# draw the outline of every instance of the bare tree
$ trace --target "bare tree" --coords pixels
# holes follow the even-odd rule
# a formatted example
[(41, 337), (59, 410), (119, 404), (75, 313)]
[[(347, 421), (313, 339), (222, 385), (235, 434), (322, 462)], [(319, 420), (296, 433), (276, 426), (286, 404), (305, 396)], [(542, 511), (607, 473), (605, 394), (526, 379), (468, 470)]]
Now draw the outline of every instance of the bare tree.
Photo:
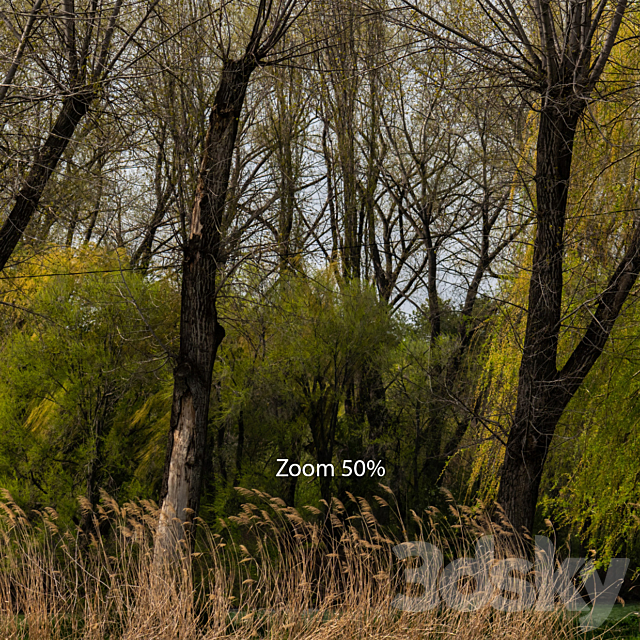
[(499, 271), (514, 242), (525, 228), (529, 214), (514, 203), (512, 195), (521, 181), (512, 159), (520, 157), (522, 144), (521, 124), (525, 106), (513, 92), (492, 84), (490, 75), (468, 74), (468, 67), (452, 54), (434, 51), (414, 54), (393, 71), (405, 80), (388, 83), (393, 87), (383, 106), (382, 143), (387, 151), (380, 169), (383, 188), (378, 208), (381, 267), (384, 282), (392, 284), (392, 303), (411, 301), (428, 330), (430, 356), (426, 362), (414, 361), (428, 381), (429, 393), (407, 394), (406, 399), (414, 405), (415, 437), (410, 474), (406, 476), (414, 501), (426, 498), (420, 492), (446, 482), (445, 465), (456, 452), (478, 407), (478, 390), (473, 378), (485, 326), (496, 305), (492, 300)]
[[(62, 102), (57, 116), (44, 142), (36, 151), (6, 220), (0, 229), (0, 270), (4, 268), (32, 218), (45, 189), (76, 130), (106, 86), (116, 63), (134, 39), (135, 35), (150, 14), (158, 0), (153, 2), (137, 24), (129, 25), (130, 31), (122, 38), (116, 38), (117, 48), (112, 52), (112, 42), (119, 22), (123, 0), (117, 0), (114, 4), (93, 0), (89, 0), (82, 9), (76, 7), (73, 0), (64, 0), (61, 11), (51, 6), (45, 15), (50, 27), (49, 38), (59, 38), (59, 50), (34, 54), (34, 62), (55, 87)], [(12, 96), (11, 89), (17, 87), (14, 83), (19, 74), (25, 51), (35, 33), (34, 23), (38, 12), (45, 13), (42, 3), (36, 2), (21, 37), (0, 93), (6, 104)], [(51, 60), (65, 60), (62, 68), (52, 64)]]

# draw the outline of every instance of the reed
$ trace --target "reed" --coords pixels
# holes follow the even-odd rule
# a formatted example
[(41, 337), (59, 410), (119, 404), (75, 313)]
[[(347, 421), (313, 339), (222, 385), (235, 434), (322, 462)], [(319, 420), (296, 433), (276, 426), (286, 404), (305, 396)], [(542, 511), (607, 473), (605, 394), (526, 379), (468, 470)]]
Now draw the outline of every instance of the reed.
[[(264, 493), (240, 489), (246, 501), (238, 515), (221, 522), (216, 531), (196, 519), (193, 548), (181, 544), (174, 556), (154, 556), (153, 542), (158, 516), (158, 506), (146, 500), (119, 505), (105, 493), (95, 510), (83, 500), (80, 506), (93, 522), (93, 533), (62, 529), (52, 508), (27, 516), (6, 492), (0, 504), (0, 533), (3, 543), (0, 565), (0, 637), (8, 639), (53, 640), (189, 640), (269, 638), (275, 640), (312, 640), (383, 639), (388, 640), (510, 638), (517, 640), (579, 637), (575, 622), (562, 611), (501, 613), (487, 607), (469, 613), (442, 607), (415, 613), (393, 609), (392, 602), (397, 593), (418, 594), (421, 587), (404, 585), (405, 562), (398, 561), (391, 549), (409, 535), (398, 519), (399, 540), (380, 525), (366, 500), (350, 496), (349, 510), (340, 502), (297, 510)], [(451, 518), (441, 518), (435, 508), (413, 518), (420, 539), (437, 545), (452, 557), (473, 553), (473, 541), (482, 533), (501, 533), (500, 540), (509, 540), (506, 525), (467, 509), (452, 507)], [(389, 496), (378, 496), (378, 507), (393, 510)]]

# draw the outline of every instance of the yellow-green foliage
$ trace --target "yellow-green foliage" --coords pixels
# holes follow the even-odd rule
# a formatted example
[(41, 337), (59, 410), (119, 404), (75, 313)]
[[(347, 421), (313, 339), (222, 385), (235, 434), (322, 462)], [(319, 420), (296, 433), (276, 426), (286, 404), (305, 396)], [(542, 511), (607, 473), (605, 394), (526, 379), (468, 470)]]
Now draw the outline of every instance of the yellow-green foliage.
[[(555, 436), (542, 485), (541, 512), (577, 532), (586, 546), (598, 550), (598, 557), (603, 563), (618, 553), (637, 554), (638, 505), (640, 497), (637, 487), (638, 417), (636, 406), (638, 362), (636, 354), (638, 318), (633, 296), (616, 324), (604, 353), (565, 412)], [(637, 215), (639, 197), (637, 141), (639, 132), (635, 121), (626, 117), (633, 98), (626, 94), (624, 101), (616, 96), (599, 104), (585, 119), (576, 142), (573, 175), (570, 189), (564, 261), (564, 291), (557, 366), (560, 370), (583, 335), (602, 292), (622, 255)], [(495, 496), (505, 442), (515, 406), (519, 368), (525, 329), (531, 249), (521, 251), (519, 266), (505, 282), (502, 297), (506, 301), (493, 325), (481, 388), (485, 389), (484, 422), (468, 435), (481, 441), (474, 452), (470, 485), (479, 486), (482, 496)], [(609, 72), (616, 81), (624, 83), (624, 69), (614, 68)]]
[(162, 455), (152, 461), (147, 453), (152, 444), (165, 437), (168, 424), (166, 408), (156, 398), (164, 398), (169, 384), (166, 349), (173, 349), (177, 331), (178, 300), (176, 287), (166, 278), (148, 280), (129, 270), (122, 255), (87, 248), (80, 250), (53, 250), (28, 260), (2, 279), (1, 344), (3, 365), (0, 374), (0, 482), (14, 491), (17, 499), (30, 506), (55, 505), (67, 518), (75, 512), (75, 498), (81, 494), (95, 500), (99, 486), (127, 495), (157, 482), (162, 470)]

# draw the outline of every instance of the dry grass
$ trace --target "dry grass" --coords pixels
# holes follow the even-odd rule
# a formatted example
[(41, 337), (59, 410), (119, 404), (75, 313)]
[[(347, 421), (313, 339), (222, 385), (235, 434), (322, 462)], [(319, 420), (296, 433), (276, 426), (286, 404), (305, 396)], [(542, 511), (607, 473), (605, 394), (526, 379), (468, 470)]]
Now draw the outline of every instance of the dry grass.
[[(118, 504), (106, 495), (93, 515), (97, 533), (88, 537), (80, 532), (60, 531), (54, 510), (48, 510), (29, 520), (7, 493), (0, 505), (0, 534), (4, 540), (0, 572), (0, 638), (115, 640), (154, 640), (231, 638), (241, 640), (252, 638), (340, 640), (372, 638), (390, 640), (426, 638), (512, 638), (516, 640), (579, 637), (572, 623), (559, 611), (539, 614), (533, 611), (505, 614), (486, 608), (467, 614), (444, 608), (416, 614), (391, 608), (393, 598), (407, 587), (403, 584), (404, 567), (390, 551), (397, 541), (386, 537), (365, 500), (353, 498), (358, 511), (351, 517), (337, 500), (326, 513), (309, 506), (304, 515), (279, 500), (256, 491), (243, 491), (247, 501), (240, 514), (225, 524), (221, 536), (199, 522), (194, 554), (183, 550), (169, 562), (153, 561), (153, 534), (157, 520), (157, 506), (149, 502)], [(415, 519), (424, 539), (450, 548), (452, 555), (463, 555), (471, 539), (495, 526), (465, 510), (454, 511), (459, 521), (445, 530), (434, 522), (435, 510)]]

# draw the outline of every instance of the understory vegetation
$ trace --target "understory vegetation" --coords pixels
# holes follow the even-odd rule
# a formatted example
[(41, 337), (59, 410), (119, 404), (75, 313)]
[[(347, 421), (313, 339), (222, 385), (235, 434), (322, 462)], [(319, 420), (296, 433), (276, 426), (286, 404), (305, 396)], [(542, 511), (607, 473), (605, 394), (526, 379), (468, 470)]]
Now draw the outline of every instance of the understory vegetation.
[[(565, 639), (623, 637), (619, 634), (637, 626), (637, 618), (631, 614), (604, 631), (586, 633), (578, 629), (578, 616), (560, 606), (551, 611), (500, 612), (488, 606), (467, 613), (442, 606), (414, 612), (403, 611), (393, 606), (395, 596), (423, 597), (424, 587), (404, 583), (405, 563), (398, 563), (391, 550), (399, 541), (385, 535), (366, 500), (351, 497), (348, 508), (335, 498), (329, 510), (308, 506), (298, 510), (264, 492), (243, 490), (240, 515), (228, 518), (217, 533), (201, 521), (195, 527), (196, 544), (191, 554), (182, 547), (170, 562), (154, 560), (153, 543), (159, 511), (154, 503), (147, 501), (118, 504), (105, 493), (95, 512), (85, 499), (80, 506), (95, 525), (94, 533), (60, 529), (57, 512), (47, 508), (31, 522), (6, 492), (2, 504), (1, 528), (4, 547), (0, 585), (3, 600), (2, 633), (6, 639), (112, 639), (305, 638), (330, 639), (355, 638), (475, 638), (482, 637), (535, 639), (553, 637)], [(475, 536), (503, 532), (503, 527), (481, 513), (450, 506), (451, 523), (434, 508), (413, 519), (419, 532), (413, 539), (437, 545), (450, 557), (472, 556)], [(377, 501), (393, 512), (394, 506), (388, 488)]]
[[(501, 451), (500, 431), (505, 432), (518, 360), (517, 343), (505, 336), (507, 317), (488, 310), (481, 337), (457, 379), (450, 378), (451, 362), (458, 352), (461, 320), (453, 307), (443, 313), (441, 338), (434, 344), (421, 312), (394, 312), (368, 286), (337, 287), (330, 271), (315, 270), (270, 280), (250, 268), (238, 276), (238, 292), (221, 298), (220, 309), (227, 331), (214, 376), (208, 439), (208, 473), (202, 494), (200, 515), (208, 524), (235, 513), (242, 504), (234, 487), (259, 488), (295, 507), (355, 494), (370, 500), (383, 481), (393, 489), (404, 522), (415, 511), (444, 504), (443, 488), (470, 505), (495, 498)], [(172, 381), (167, 363), (178, 344), (179, 290), (173, 277), (148, 278), (126, 269), (126, 255), (89, 249), (49, 251), (2, 281), (6, 302), (0, 383), (0, 482), (27, 512), (54, 507), (64, 525), (89, 526), (76, 501), (79, 495), (96, 505), (102, 488), (119, 501), (158, 498), (162, 478), (166, 435), (170, 418)], [(638, 562), (636, 485), (638, 444), (636, 331), (631, 313), (615, 334), (615, 342), (567, 412), (545, 475), (536, 526), (544, 530), (550, 517), (562, 542), (568, 541), (579, 554), (595, 548), (602, 563), (618, 554)], [(382, 460), (386, 476), (366, 472), (359, 477), (277, 477), (281, 459), (300, 465), (332, 462), (338, 475), (341, 460)], [(468, 407), (476, 404), (487, 422), (469, 416)]]

